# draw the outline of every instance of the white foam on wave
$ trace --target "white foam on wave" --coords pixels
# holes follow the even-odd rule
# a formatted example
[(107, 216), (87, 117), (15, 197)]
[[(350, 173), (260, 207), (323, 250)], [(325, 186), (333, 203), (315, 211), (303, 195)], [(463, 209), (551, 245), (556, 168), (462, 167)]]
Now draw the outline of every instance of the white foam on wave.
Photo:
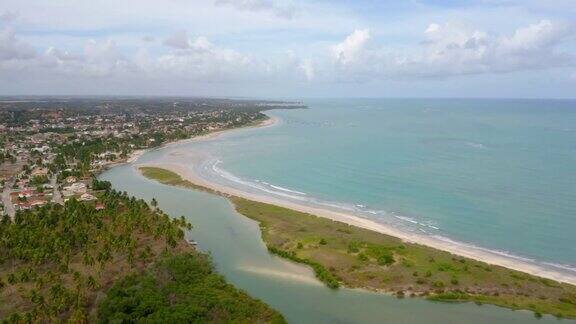
[(475, 142), (466, 142), (466, 145), (470, 146), (470, 147), (482, 149), (486, 148), (486, 146), (484, 144)]
[(420, 224), (420, 223), (409, 217), (394, 215), (394, 217), (404, 221), (409, 222), (415, 224)]
[[(286, 198), (295, 199), (301, 201), (306, 201), (307, 199), (301, 196), (287, 194), (287, 193), (271, 190), (266, 187), (250, 181), (244, 180), (222, 169), (217, 166), (223, 162), (219, 160), (215, 160), (207, 165), (211, 166), (211, 170), (217, 175), (225, 179), (235, 183), (249, 187), (255, 189), (267, 192), (271, 194), (281, 196)], [(260, 183), (265, 184), (262, 180)]]
[(330, 202), (324, 201), (314, 200), (312, 201), (316, 203), (327, 207), (335, 208), (340, 210), (344, 210), (348, 212), (356, 212), (357, 210), (354, 205), (344, 203), (336, 202)]
[(454, 240), (444, 236), (440, 235), (432, 235), (434, 238), (454, 245), (461, 246), (486, 252), (503, 256), (514, 259), (519, 260), (530, 263), (538, 263), (535, 259), (530, 258), (516, 255), (508, 251), (493, 249), (486, 248), (470, 243), (463, 242)]
[(571, 272), (576, 272), (576, 265), (569, 265), (556, 263), (548, 262), (544, 262), (542, 263), (556, 268), (557, 268), (570, 271)]
[(270, 184), (269, 185), (270, 187), (283, 191), (297, 194), (302, 195), (306, 195), (306, 193), (289, 189), (283, 187)]
[(423, 235), (427, 235), (436, 239), (453, 245), (465, 247), (529, 263), (536, 264), (545, 265), (551, 268), (572, 272), (576, 272), (576, 265), (570, 265), (539, 261), (534, 259), (517, 255), (508, 251), (486, 248), (470, 243), (454, 240), (447, 237), (426, 231), (423, 227), (439, 231), (440, 228), (430, 223), (420, 222), (410, 217), (395, 214), (394, 212), (388, 212), (381, 210), (371, 210), (360, 204), (350, 204), (335, 202), (321, 201), (309, 196), (305, 193), (269, 184), (263, 181), (259, 180), (250, 181), (242, 179), (218, 167), (223, 161), (218, 160), (207, 162), (206, 168), (210, 167), (215, 174), (229, 181), (274, 195), (322, 206), (357, 214), (363, 214), (368, 217), (366, 214), (385, 216), (391, 216), (404, 222), (413, 225), (407, 229), (410, 232), (419, 231)]

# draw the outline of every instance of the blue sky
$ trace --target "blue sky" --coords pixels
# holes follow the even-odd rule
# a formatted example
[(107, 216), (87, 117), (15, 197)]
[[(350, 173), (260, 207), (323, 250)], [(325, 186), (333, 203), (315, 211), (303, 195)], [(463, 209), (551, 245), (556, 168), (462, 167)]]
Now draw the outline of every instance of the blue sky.
[(576, 98), (576, 0), (423, 0), (395, 1), (209, 0), (99, 0), (90, 2), (71, 0), (4, 0), (0, 12), (0, 95), (23, 94), (189, 95), (194, 96), (298, 97), (475, 97)]

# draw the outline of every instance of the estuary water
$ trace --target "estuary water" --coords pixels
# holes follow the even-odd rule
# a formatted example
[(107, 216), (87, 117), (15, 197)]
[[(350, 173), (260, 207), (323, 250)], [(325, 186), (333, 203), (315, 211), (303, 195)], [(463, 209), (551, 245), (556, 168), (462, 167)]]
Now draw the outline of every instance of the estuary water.
[[(441, 323), (492, 324), (559, 323), (554, 317), (548, 316), (538, 320), (529, 311), (513, 311), (488, 305), (437, 303), (419, 299), (398, 299), (391, 296), (359, 290), (341, 289), (334, 292), (317, 281), (310, 269), (289, 262), (269, 254), (261, 239), (258, 224), (235, 212), (231, 204), (224, 198), (201, 192), (163, 185), (142, 177), (132, 164), (114, 167), (101, 175), (101, 179), (111, 181), (116, 190), (124, 191), (149, 201), (154, 197), (158, 200), (160, 208), (174, 217), (185, 216), (195, 227), (185, 235), (197, 241), (201, 250), (210, 253), (218, 271), (226, 277), (229, 282), (267, 303), (282, 313), (290, 323), (389, 323), (418, 324)], [(145, 154), (145, 160), (153, 161), (163, 151), (156, 151)], [(572, 321), (562, 320), (567, 323)]]

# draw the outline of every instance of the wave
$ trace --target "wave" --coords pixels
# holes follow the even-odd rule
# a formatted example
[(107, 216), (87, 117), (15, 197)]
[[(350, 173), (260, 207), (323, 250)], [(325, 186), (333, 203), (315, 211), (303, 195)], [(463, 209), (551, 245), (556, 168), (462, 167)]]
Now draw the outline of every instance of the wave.
[(270, 184), (269, 185), (270, 187), (283, 191), (287, 192), (294, 193), (301, 195), (305, 195), (307, 194), (299, 191), (297, 191), (293, 190), (278, 186)]
[(475, 142), (466, 142), (466, 145), (470, 146), (470, 147), (482, 149), (486, 148), (486, 146), (484, 144)]
[[(211, 170), (218, 176), (235, 183), (249, 187), (255, 189), (267, 192), (271, 194), (281, 196), (286, 198), (295, 199), (301, 201), (306, 201), (306, 198), (298, 195), (291, 195), (286, 193), (268, 189), (266, 186), (263, 186), (250, 181), (244, 180), (222, 169), (217, 166), (223, 162), (219, 160), (208, 162), (207, 166), (211, 166)], [(265, 182), (260, 181), (261, 184)]]
[(399, 216), (395, 215), (394, 217), (395, 217), (404, 221), (409, 222), (414, 224), (418, 224), (420, 223), (409, 217), (401, 216)]
[(421, 142), (425, 144), (440, 145), (450, 145), (465, 146), (477, 149), (485, 149), (488, 147), (484, 144), (479, 142), (470, 141), (465, 139), (457, 138), (445, 138), (431, 138), (423, 139)]
[(470, 248), (486, 252), (525, 262), (535, 264), (547, 265), (547, 266), (572, 272), (576, 272), (576, 265), (572, 265), (560, 264), (551, 262), (539, 261), (535, 259), (523, 256), (520, 256), (511, 252), (503, 250), (493, 249), (483, 247), (470, 243), (460, 241), (456, 241), (447, 237), (440, 235), (431, 235), (436, 239), (452, 244), (460, 246), (464, 246)]
[[(429, 221), (420, 221), (414, 218), (382, 210), (368, 209), (364, 204), (353, 204), (338, 202), (323, 201), (310, 196), (306, 193), (271, 184), (261, 180), (244, 180), (217, 166), (223, 162), (219, 160), (212, 160), (207, 163), (205, 167), (211, 171), (217, 176), (231, 182), (276, 196), (287, 198), (314, 205), (318, 205), (339, 211), (350, 212), (358, 216), (367, 218), (378, 221), (383, 221), (392, 225), (411, 232), (416, 231), (441, 241), (455, 245), (469, 248), (537, 265), (544, 265), (558, 270), (562, 270), (576, 273), (576, 265), (559, 264), (550, 262), (546, 262), (523, 256), (520, 256), (509, 251), (487, 248), (466, 242), (458, 241), (436, 233), (442, 230), (433, 223)], [(392, 218), (402, 221), (405, 225), (395, 222), (391, 222)]]
[(572, 272), (576, 272), (576, 265), (572, 265), (562, 264), (550, 262), (544, 262), (542, 263), (559, 269), (567, 270)]

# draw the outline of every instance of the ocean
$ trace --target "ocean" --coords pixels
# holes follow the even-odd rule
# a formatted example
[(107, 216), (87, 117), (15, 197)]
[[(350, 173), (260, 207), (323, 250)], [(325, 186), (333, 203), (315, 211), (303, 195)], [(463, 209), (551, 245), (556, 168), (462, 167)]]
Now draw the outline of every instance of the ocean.
[[(214, 182), (235, 186), (245, 190), (352, 213), (406, 230), (475, 246), (568, 271), (576, 265), (576, 145), (576, 101), (498, 100), (385, 100), (307, 100), (310, 109), (267, 111), (281, 121), (273, 127), (234, 130), (206, 142), (189, 142), (147, 152), (137, 160), (137, 164), (173, 162), (193, 164), (186, 153), (194, 150), (205, 154), (196, 170)], [(397, 299), (391, 296), (346, 288), (333, 291), (319, 283), (309, 269), (269, 254), (262, 240), (257, 223), (238, 214), (226, 199), (202, 192), (162, 185), (142, 177), (131, 163), (104, 172), (101, 178), (112, 182), (115, 189), (149, 200), (156, 198), (163, 210), (173, 217), (183, 216), (195, 226), (185, 235), (197, 241), (200, 249), (210, 253), (218, 270), (233, 284), (281, 311), (291, 323), (506, 323), (557, 322), (551, 315), (538, 320), (529, 312), (517, 312), (487, 305), (436, 303), (420, 299)]]
[(499, 253), (544, 264), (569, 271), (576, 269), (576, 101), (566, 100), (406, 99), (323, 99), (305, 101), (309, 109), (275, 110), (268, 113), (281, 119), (279, 125), (263, 129), (248, 129), (224, 135), (208, 143), (195, 143), (212, 155), (212, 168), (223, 180), (266, 193), (350, 212), (409, 231), (483, 248)]

